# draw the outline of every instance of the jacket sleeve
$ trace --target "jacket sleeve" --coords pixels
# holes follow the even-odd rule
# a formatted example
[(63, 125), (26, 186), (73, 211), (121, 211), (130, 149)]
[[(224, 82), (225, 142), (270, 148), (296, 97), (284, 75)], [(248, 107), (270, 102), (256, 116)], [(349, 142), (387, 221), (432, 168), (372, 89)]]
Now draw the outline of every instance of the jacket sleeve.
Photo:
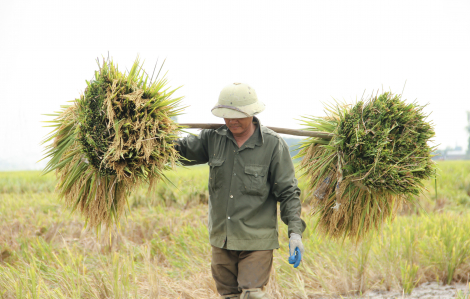
[(207, 163), (209, 159), (209, 144), (210, 130), (202, 130), (198, 136), (193, 135), (189, 135), (176, 141), (175, 148), (184, 159), (179, 160), (182, 164), (187, 166)]
[(274, 151), (270, 167), (271, 191), (276, 198), (280, 205), (281, 220), (288, 226), (288, 235), (295, 233), (301, 235), (306, 228), (306, 224), (300, 217), (301, 213), (300, 190), (297, 185), (297, 180), (295, 177), (295, 169), (289, 152), (289, 148), (285, 141), (280, 137), (278, 148)]

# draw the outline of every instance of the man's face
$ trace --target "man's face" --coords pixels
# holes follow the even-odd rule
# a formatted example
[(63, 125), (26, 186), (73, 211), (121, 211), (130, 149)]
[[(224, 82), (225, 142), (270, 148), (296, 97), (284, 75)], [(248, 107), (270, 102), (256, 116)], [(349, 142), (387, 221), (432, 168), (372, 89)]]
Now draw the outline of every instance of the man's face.
[(232, 134), (237, 135), (241, 135), (247, 131), (248, 131), (252, 123), (253, 119), (253, 117), (248, 117), (244, 118), (238, 118), (234, 119), (228, 118), (224, 118), (224, 120), (227, 126), (232, 133)]

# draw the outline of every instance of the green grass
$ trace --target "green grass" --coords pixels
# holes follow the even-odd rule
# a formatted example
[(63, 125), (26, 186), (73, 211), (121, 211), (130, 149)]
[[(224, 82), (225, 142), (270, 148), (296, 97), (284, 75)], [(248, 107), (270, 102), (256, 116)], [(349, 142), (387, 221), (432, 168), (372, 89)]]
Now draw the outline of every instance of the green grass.
[(16, 172), (0, 172), (0, 194), (19, 193), (25, 193), (30, 192), (34, 193), (53, 192), (55, 188), (55, 179), (53, 174), (42, 176), (39, 171), (18, 171)]
[[(210, 272), (210, 249), (207, 230), (207, 168), (202, 166), (183, 169), (167, 174), (178, 188), (160, 183), (150, 194), (143, 188), (130, 197), (131, 211), (119, 229), (96, 236), (94, 230), (83, 230), (84, 220), (78, 215), (70, 215), (70, 210), (64, 210), (53, 189), (54, 176), (40, 177), (38, 172), (18, 172), (0, 173), (0, 298), (218, 298)], [(460, 281), (466, 283), (470, 273), (470, 214), (464, 197), (470, 178), (470, 162), (446, 162), (438, 164), (442, 171), (438, 180), (438, 199), (445, 203), (436, 203), (433, 191), (434, 182), (426, 182), (431, 192), (420, 200), (427, 213), (407, 210), (392, 223), (387, 223), (379, 234), (370, 236), (357, 246), (349, 242), (335, 242), (318, 235), (312, 230), (314, 219), (309, 215), (308, 194), (303, 194), (304, 204), (303, 217), (309, 226), (303, 237), (306, 253), (300, 268), (294, 269), (287, 263), (288, 243), (285, 224), (280, 225), (280, 249), (275, 251), (274, 266), (268, 289), (273, 298), (307, 298), (322, 294), (363, 294), (371, 289), (389, 289), (411, 291), (415, 286), (428, 281), (438, 281), (443, 284)]]
[[(470, 208), (470, 161), (452, 161), (438, 162), (438, 174), (436, 182), (433, 180), (425, 182), (426, 187), (430, 192), (427, 194), (428, 198), (428, 207), (434, 205), (434, 209), (441, 209), (445, 206), (450, 206), (457, 209), (464, 208)], [(437, 200), (436, 202), (435, 184), (437, 181)]]

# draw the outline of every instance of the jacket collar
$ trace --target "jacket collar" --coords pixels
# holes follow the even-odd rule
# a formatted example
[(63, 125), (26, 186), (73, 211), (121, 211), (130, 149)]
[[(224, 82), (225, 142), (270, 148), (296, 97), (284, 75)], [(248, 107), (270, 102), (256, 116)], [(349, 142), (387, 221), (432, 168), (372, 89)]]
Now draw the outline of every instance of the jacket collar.
[[(253, 123), (254, 123), (256, 127), (254, 132), (252, 136), (243, 144), (243, 148), (253, 148), (256, 146), (262, 146), (264, 142), (264, 138), (263, 133), (262, 126), (258, 118), (257, 117), (253, 117)], [(215, 130), (216, 133), (220, 135), (226, 136), (227, 138), (232, 139), (235, 143), (235, 139), (230, 131), (226, 125), (222, 125), (221, 127)]]

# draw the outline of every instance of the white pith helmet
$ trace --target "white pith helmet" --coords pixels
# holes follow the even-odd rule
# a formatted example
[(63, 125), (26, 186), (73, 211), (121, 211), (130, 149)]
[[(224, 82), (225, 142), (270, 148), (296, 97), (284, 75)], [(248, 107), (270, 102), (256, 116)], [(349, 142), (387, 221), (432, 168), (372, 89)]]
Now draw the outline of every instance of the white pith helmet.
[(265, 105), (258, 100), (255, 90), (248, 85), (243, 83), (233, 83), (223, 88), (219, 96), (218, 102), (212, 109), (213, 115), (223, 118), (244, 118), (253, 116), (261, 112), (265, 109)]

